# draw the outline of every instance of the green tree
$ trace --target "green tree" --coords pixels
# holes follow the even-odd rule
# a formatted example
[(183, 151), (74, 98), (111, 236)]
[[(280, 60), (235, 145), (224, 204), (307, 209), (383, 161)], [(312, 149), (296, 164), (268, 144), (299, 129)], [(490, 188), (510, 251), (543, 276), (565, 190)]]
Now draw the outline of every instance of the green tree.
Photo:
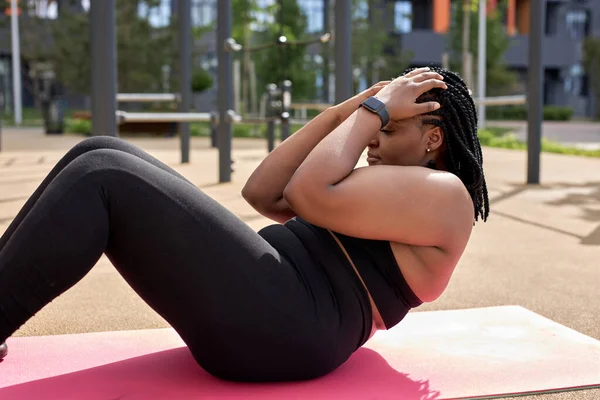
[(394, 3), (369, 0), (353, 0), (352, 5), (352, 61), (353, 67), (358, 67), (367, 79), (367, 85), (373, 85), (375, 81), (388, 80), (399, 75), (408, 67), (413, 56), (410, 52), (403, 50), (401, 46), (401, 38), (397, 35), (391, 35), (388, 28), (388, 19), (394, 15)]
[(600, 120), (600, 79), (597, 78), (596, 73), (600, 68), (600, 39), (592, 37), (587, 37), (583, 43), (584, 61), (584, 65), (586, 73), (589, 77), (592, 90), (595, 100), (595, 118)]
[[(163, 66), (169, 64), (174, 57), (173, 34), (174, 30), (170, 27), (156, 27), (151, 24), (149, 18), (151, 10), (159, 6), (161, 0), (116, 0), (116, 30), (118, 87), (119, 92), (147, 92), (158, 91), (162, 82)], [(64, 7), (56, 20), (41, 19), (33, 16), (22, 18), (22, 46), (24, 59), (31, 63), (50, 63), (56, 77), (67, 90), (80, 94), (89, 94), (91, 82), (91, 60), (89, 14), (78, 12), (76, 8)], [(31, 7), (35, 7), (35, 2), (26, 2)]]
[[(506, 6), (506, 0), (501, 0), (495, 11), (489, 12), (487, 17), (486, 54), (486, 94), (490, 96), (506, 95), (513, 92), (517, 83), (517, 75), (508, 69), (504, 61), (504, 56), (510, 45), (510, 38), (502, 21)], [(448, 46), (451, 54), (450, 68), (457, 71), (462, 71), (462, 62), (461, 57), (463, 46), (463, 7), (458, 6), (453, 13), (452, 21), (448, 39)], [(469, 48), (473, 55), (474, 64), (473, 66), (474, 76), (477, 76), (477, 68), (479, 20), (478, 13), (478, 2), (473, 2), (471, 9), (469, 40)]]
[[(305, 59), (307, 45), (278, 45), (256, 52), (251, 55), (256, 64), (257, 84), (258, 88), (265, 88), (267, 84), (272, 83), (280, 84), (286, 79), (292, 81), (292, 93), (295, 101), (313, 99), (315, 95), (316, 74), (314, 68), (309, 68)], [(276, 3), (268, 7), (265, 11), (275, 17), (274, 23), (269, 23), (264, 26), (264, 30), (255, 32), (254, 44), (275, 43), (280, 35), (286, 36), (288, 42), (306, 39), (307, 19), (302, 10), (298, 5), (296, 0), (282, 0), (284, 12), (280, 14), (280, 4)]]

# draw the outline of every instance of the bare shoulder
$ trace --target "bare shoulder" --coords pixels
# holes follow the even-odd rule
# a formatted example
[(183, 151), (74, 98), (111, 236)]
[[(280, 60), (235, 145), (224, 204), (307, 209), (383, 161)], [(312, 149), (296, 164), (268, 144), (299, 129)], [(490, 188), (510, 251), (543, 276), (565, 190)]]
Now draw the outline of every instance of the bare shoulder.
[(388, 166), (372, 166), (364, 168), (358, 168), (340, 182), (316, 193), (308, 190), (295, 192), (293, 196), (288, 197), (290, 206), (299, 216), (316, 225), (350, 236), (362, 238), (402, 243), (415, 246), (446, 248), (460, 247), (465, 244), (471, 232), (474, 215), (474, 208), (468, 192), (459, 178), (452, 174), (420, 167)]

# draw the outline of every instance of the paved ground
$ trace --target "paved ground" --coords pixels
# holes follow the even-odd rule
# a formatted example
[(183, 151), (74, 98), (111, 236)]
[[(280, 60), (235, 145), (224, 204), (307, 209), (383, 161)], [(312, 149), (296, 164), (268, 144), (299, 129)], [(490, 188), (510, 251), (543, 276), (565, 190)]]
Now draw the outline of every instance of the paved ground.
[[(493, 207), (489, 223), (477, 225), (468, 248), (446, 293), (438, 301), (423, 306), (418, 311), (468, 308), (499, 305), (520, 305), (596, 339), (600, 339), (600, 298), (598, 289), (600, 278), (600, 160), (557, 155), (542, 155), (542, 186), (524, 186), (526, 159), (525, 152), (485, 148), (485, 168)], [(165, 327), (165, 323), (129, 289), (104, 257), (85, 279), (43, 310), (19, 331), (17, 335), (36, 335)], [(180, 164), (177, 139), (140, 139), (126, 138), (175, 168), (257, 230), (270, 222), (256, 214), (239, 195), (242, 186), (249, 175), (266, 154), (266, 142), (254, 140), (236, 140), (233, 145), (236, 170), (232, 183), (217, 184), (217, 151), (210, 148), (207, 139), (193, 139), (191, 164)], [(14, 216), (45, 175), (66, 150), (83, 138), (72, 136), (46, 137), (37, 130), (5, 130), (0, 155), (0, 233), (4, 231)], [(599, 399), (600, 389), (524, 398), (546, 400)]]

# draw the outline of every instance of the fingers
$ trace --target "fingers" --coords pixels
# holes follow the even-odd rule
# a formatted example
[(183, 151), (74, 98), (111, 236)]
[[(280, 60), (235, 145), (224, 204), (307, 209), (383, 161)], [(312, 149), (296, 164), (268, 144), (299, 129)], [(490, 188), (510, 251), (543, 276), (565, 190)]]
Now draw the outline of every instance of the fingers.
[(443, 76), (436, 72), (424, 72), (420, 74), (419, 74), (413, 78), (413, 82), (419, 83), (430, 79), (436, 79), (441, 81), (445, 78)]
[(437, 102), (427, 102), (423, 103), (415, 104), (415, 107), (418, 114), (426, 114), (434, 111), (440, 108), (442, 106)]
[(391, 80), (386, 80), (388, 81), (381, 81), (379, 82), (372, 86), (384, 86), (389, 84), (390, 82), (391, 84)]
[(446, 90), (448, 88), (445, 82), (438, 79), (429, 79), (422, 82), (416, 84), (420, 93), (424, 93), (429, 91), (430, 90), (437, 88)]
[(402, 76), (406, 78), (411, 78), (416, 76), (425, 72), (429, 72), (431, 68), (427, 67), (421, 67), (423, 68), (418, 68)]

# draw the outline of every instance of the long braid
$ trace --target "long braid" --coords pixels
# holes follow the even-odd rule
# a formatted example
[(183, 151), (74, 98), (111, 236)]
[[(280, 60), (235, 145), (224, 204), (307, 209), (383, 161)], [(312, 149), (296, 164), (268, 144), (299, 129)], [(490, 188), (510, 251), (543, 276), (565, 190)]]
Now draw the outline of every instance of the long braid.
[[(444, 132), (445, 141), (444, 162), (449, 172), (458, 176), (465, 185), (471, 196), (474, 205), (475, 221), (479, 220), (480, 216), (485, 222), (489, 214), (489, 202), (486, 183), (483, 168), (483, 154), (477, 132), (478, 121), (475, 104), (463, 80), (455, 73), (439, 67), (430, 67), (431, 70), (443, 76), (448, 88), (446, 90), (434, 89), (421, 96), (417, 101), (419, 103), (423, 102), (436, 101), (441, 104), (441, 108), (425, 115), (432, 117), (426, 117), (421, 120), (422, 124), (437, 126)], [(412, 68), (404, 72), (411, 72)]]

